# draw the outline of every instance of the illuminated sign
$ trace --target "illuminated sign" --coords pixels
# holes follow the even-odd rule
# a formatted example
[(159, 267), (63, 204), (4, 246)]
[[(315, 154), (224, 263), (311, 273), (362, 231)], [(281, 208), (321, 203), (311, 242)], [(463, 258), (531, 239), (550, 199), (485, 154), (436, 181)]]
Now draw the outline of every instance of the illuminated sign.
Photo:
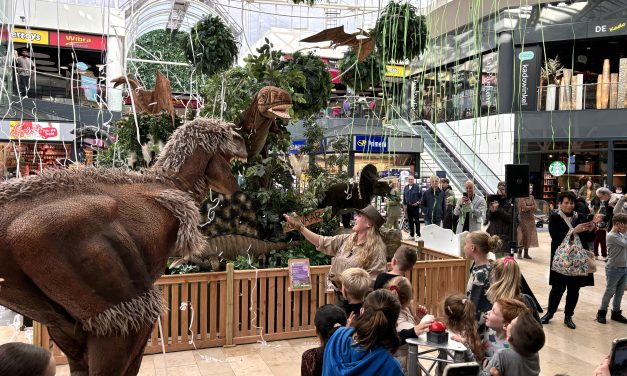
[(601, 23), (588, 23), (588, 35), (596, 37), (600, 36), (627, 35), (627, 19), (618, 19), (620, 20), (604, 21)]
[(14, 43), (21, 43), (41, 45), (49, 45), (49, 33), (48, 31), (16, 28), (11, 31), (11, 38)]
[(18, 121), (9, 121), (9, 140), (31, 140), (54, 141), (61, 141), (60, 130), (60, 123), (44, 122)]
[(405, 66), (390, 65), (386, 65), (385, 70), (385, 76), (388, 77), (405, 77)]
[(354, 151), (358, 152), (373, 153), (371, 152), (377, 153), (388, 152), (388, 142), (386, 136), (370, 135), (372, 136), (357, 135), (359, 136), (354, 136), (354, 143), (353, 147)]
[(59, 32), (50, 32), (50, 45), (56, 46), (76, 48), (84, 49), (97, 50), (101, 51), (106, 49), (106, 43), (107, 41), (106, 36), (98, 35), (93, 35)]

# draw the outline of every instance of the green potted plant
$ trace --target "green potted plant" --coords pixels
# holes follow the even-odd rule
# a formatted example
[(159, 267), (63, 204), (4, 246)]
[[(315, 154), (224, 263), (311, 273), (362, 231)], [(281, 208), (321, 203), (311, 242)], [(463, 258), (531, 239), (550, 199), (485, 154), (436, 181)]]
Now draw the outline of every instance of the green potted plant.
[(187, 58), (196, 68), (200, 72), (207, 75), (212, 75), (216, 73), (227, 69), (234, 63), (238, 53), (238, 49), (237, 42), (231, 29), (218, 16), (208, 16), (196, 24), (190, 32), (191, 37), (186, 40), (184, 46)]
[(374, 38), (378, 53), (384, 62), (404, 62), (412, 59), (420, 54), (425, 48), (428, 36), (427, 26), (425, 17), (418, 14), (417, 9), (408, 1), (402, 2), (390, 1), (382, 12), (370, 34)]

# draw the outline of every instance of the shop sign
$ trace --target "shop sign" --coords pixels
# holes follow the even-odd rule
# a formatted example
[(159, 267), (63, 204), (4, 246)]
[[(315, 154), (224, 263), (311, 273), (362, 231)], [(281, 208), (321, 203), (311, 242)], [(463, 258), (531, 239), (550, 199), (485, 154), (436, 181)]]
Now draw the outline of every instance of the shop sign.
[(50, 32), (50, 45), (65, 47), (86, 49), (103, 51), (106, 50), (106, 44), (107, 40), (105, 36), (99, 35), (93, 35), (73, 33), (58, 32)]
[(605, 21), (590, 22), (588, 25), (588, 35), (591, 37), (602, 37), (618, 35), (627, 35), (627, 19), (621, 19), (617, 20)]
[(540, 62), (542, 54), (541, 46), (536, 45), (534, 46), (526, 46), (524, 48), (516, 48), (516, 55), (515, 68), (514, 97), (517, 110), (526, 111), (537, 111), (537, 92), (539, 83), (541, 66)]
[(386, 136), (374, 135), (370, 135), (366, 136), (362, 135), (354, 136), (353, 148), (355, 152), (376, 153), (382, 153), (388, 151), (388, 141)]
[(14, 28), (11, 32), (11, 38), (14, 43), (22, 43), (40, 45), (49, 45), (49, 33), (48, 31), (28, 29)]
[(550, 164), (549, 169), (550, 174), (556, 177), (562, 176), (566, 171), (566, 166), (563, 162), (559, 161), (555, 161)]
[(405, 66), (393, 65), (386, 65), (385, 70), (385, 76), (388, 77), (405, 77)]
[(9, 121), (9, 140), (26, 140), (57, 141), (61, 141), (60, 130), (60, 123), (44, 122), (18, 121)]
[(298, 140), (293, 140), (290, 146), (289, 151), (290, 154), (297, 154), (299, 153), (301, 148), (306, 144), (306, 140), (302, 139), (296, 139)]

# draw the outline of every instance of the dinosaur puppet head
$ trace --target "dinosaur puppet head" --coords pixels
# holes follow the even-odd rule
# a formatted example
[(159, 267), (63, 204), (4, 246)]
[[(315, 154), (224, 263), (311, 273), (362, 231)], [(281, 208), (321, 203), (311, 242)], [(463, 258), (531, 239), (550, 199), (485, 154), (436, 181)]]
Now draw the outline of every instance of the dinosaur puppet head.
[(277, 87), (271, 86), (265, 86), (255, 96), (250, 106), (243, 116), (243, 120), (241, 124), (242, 130), (246, 133), (248, 157), (256, 156), (264, 148), (269, 132), (279, 133), (280, 131), (275, 122), (276, 118), (286, 119), (290, 119), (289, 110), (292, 105), (292, 100), (290, 94), (286, 91)]
[[(234, 193), (238, 188), (237, 182), (231, 170), (230, 161), (234, 159), (245, 160), (247, 156), (245, 141), (234, 129), (234, 125), (213, 119), (199, 117), (191, 121), (186, 122), (175, 130), (159, 156), (153, 168), (164, 169), (171, 172), (189, 185), (199, 197), (204, 197), (209, 188), (221, 193), (230, 194)], [(204, 165), (204, 172), (201, 179), (197, 181), (198, 175), (193, 173)]]
[(256, 101), (258, 110), (261, 116), (272, 119), (280, 118), (283, 119), (290, 119), (289, 110), (292, 105), (292, 100), (290, 94), (286, 91), (280, 88), (272, 86), (263, 87), (257, 94)]

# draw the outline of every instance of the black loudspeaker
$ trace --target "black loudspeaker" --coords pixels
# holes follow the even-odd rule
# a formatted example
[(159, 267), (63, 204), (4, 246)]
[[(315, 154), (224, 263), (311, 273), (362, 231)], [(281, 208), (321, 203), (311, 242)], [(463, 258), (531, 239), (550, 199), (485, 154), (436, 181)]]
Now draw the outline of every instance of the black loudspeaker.
[(529, 164), (507, 164), (505, 167), (505, 171), (506, 193), (508, 198), (525, 197), (529, 196)]

